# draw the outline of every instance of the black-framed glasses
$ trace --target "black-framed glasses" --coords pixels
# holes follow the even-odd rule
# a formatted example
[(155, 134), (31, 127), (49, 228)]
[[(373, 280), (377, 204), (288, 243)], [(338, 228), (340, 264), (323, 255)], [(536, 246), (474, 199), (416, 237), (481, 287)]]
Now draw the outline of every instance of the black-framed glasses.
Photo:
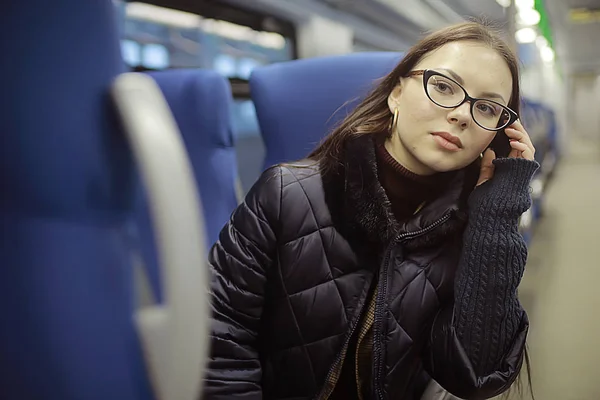
[(415, 70), (410, 72), (408, 76), (423, 76), (423, 83), (425, 92), (430, 100), (435, 104), (444, 108), (455, 108), (460, 106), (466, 102), (470, 103), (470, 112), (475, 123), (484, 129), (491, 131), (497, 131), (506, 128), (518, 119), (517, 113), (504, 105), (495, 101), (487, 99), (474, 98), (469, 95), (464, 87), (453, 79), (443, 74), (433, 70)]

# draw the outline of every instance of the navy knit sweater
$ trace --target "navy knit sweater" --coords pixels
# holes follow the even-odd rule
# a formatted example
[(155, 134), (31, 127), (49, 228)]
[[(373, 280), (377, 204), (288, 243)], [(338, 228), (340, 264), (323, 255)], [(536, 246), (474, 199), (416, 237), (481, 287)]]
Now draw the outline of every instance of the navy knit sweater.
[(469, 221), (462, 241), (470, 247), (463, 249), (455, 282), (455, 304), (453, 326), (477, 372), (484, 374), (497, 368), (497, 363), (511, 345), (524, 313), (517, 299), (517, 288), (523, 275), (527, 256), (527, 250), (518, 230), (518, 222), (520, 217), (531, 205), (529, 186), (532, 177), (539, 166), (538, 162), (522, 159), (507, 158), (494, 160), (495, 170), (493, 179), (476, 188), (469, 199)]

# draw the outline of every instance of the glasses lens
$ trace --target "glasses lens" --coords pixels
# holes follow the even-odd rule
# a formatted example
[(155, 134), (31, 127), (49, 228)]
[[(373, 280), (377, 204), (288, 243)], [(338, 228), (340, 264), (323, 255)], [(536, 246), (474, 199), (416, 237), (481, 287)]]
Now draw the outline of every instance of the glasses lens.
[(454, 107), (461, 103), (465, 99), (465, 94), (462, 88), (455, 82), (442, 76), (436, 75), (432, 75), (427, 82), (427, 94), (434, 103), (444, 107)]
[[(462, 103), (465, 98), (465, 93), (461, 86), (452, 80), (448, 78), (438, 75), (431, 75), (428, 80), (426, 87), (429, 98), (435, 103), (440, 106), (449, 108), (457, 106)], [(507, 108), (492, 101), (486, 100), (477, 100), (473, 107), (473, 119), (481, 126), (490, 130), (495, 130), (505, 128), (510, 120), (510, 114)]]
[(492, 130), (505, 128), (510, 119), (510, 114), (506, 107), (490, 101), (484, 100), (477, 100), (473, 106), (473, 117), (476, 122), (484, 128)]

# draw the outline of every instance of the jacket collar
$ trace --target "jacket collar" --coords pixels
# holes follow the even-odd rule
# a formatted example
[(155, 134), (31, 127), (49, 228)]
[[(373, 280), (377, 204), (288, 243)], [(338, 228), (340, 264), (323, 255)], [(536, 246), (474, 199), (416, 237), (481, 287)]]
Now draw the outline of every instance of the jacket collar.
[[(333, 221), (348, 238), (363, 243), (386, 245), (399, 235), (418, 232), (427, 228), (427, 234), (420, 235), (406, 242), (406, 246), (410, 248), (436, 245), (443, 239), (460, 231), (466, 220), (466, 201), (475, 184), (479, 172), (475, 164), (449, 175), (450, 182), (442, 195), (428, 204), (416, 215), (408, 221), (399, 224), (393, 215), (390, 202), (382, 186), (379, 182), (374, 140), (370, 135), (351, 139), (345, 145), (340, 161), (335, 169), (321, 173), (327, 203), (332, 215)], [(446, 215), (450, 216), (447, 221), (432, 229), (430, 227)]]

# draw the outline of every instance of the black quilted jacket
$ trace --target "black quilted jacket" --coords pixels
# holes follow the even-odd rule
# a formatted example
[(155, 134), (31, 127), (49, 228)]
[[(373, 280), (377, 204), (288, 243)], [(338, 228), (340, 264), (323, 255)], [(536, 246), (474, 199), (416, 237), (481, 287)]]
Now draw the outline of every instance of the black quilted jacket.
[(527, 254), (525, 244), (517, 229), (519, 216), (530, 206), (529, 182), (538, 165), (524, 159), (497, 159), (494, 178), (473, 190), (478, 171), (470, 167), (456, 173), (446, 193), (426, 207), (408, 222), (399, 223), (394, 219), (387, 197), (377, 178), (375, 151), (371, 138), (365, 137), (348, 142), (340, 168), (324, 173), (312, 161), (271, 168), (264, 173), (223, 230), (210, 255), (212, 278), (212, 316), (211, 355), (205, 383), (205, 400), (244, 399), (322, 399), (335, 382), (331, 375), (359, 322), (369, 291), (377, 284), (373, 358), (373, 399), (419, 399), (430, 376), (451, 393), (465, 399), (486, 399), (503, 392), (511, 385), (521, 368), (528, 325), (527, 317), (517, 299), (516, 291), (524, 269)]

